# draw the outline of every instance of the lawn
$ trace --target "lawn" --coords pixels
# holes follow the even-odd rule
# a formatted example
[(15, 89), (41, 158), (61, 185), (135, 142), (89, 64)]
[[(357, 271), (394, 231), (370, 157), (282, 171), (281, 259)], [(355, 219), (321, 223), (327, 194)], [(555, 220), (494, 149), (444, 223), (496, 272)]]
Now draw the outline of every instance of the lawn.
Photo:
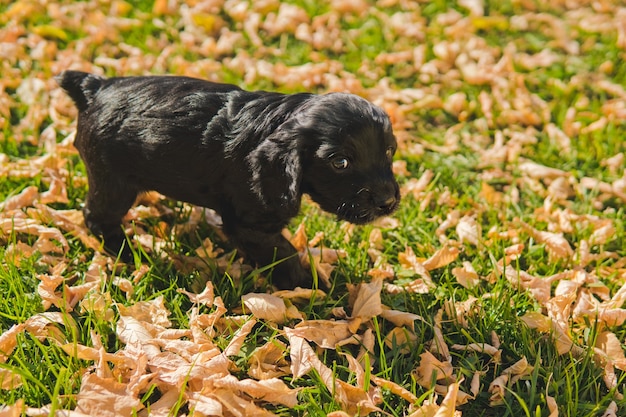
[[(70, 1), (0, 0), (0, 416), (204, 416), (323, 415), (459, 416), (618, 416), (626, 414), (626, 240), (624, 236), (626, 192), (626, 4), (622, 1), (508, 1), (310, 0)], [(215, 213), (151, 193), (142, 197), (126, 217), (124, 224), (136, 257), (128, 264), (102, 253), (100, 243), (84, 226), (81, 210), (87, 187), (85, 168), (73, 145), (76, 110), (52, 77), (69, 68), (109, 75), (178, 74), (284, 93), (342, 91), (357, 94), (387, 110), (400, 146), (393, 165), (404, 195), (398, 212), (363, 227), (340, 222), (305, 198), (301, 212), (286, 231), (318, 278), (330, 282), (330, 290), (273, 291), (265, 269), (246, 263), (224, 236)]]

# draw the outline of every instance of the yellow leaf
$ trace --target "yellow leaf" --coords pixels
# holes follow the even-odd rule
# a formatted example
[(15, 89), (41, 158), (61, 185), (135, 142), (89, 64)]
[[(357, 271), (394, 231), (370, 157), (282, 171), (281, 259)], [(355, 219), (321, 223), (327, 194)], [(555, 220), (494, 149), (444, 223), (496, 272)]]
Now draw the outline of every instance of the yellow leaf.
[(55, 39), (64, 41), (68, 40), (68, 36), (66, 32), (62, 29), (58, 27), (50, 25), (42, 25), (38, 26), (32, 27), (32, 31), (42, 37), (50, 39)]

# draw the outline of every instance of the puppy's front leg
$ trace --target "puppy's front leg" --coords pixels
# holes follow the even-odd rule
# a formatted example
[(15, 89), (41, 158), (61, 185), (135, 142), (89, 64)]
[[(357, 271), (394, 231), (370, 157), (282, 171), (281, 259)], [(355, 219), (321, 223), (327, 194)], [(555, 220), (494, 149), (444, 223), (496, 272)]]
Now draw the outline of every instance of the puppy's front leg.
[(310, 272), (304, 269), (300, 262), (299, 257), (295, 249), (288, 240), (283, 237), (280, 233), (272, 233), (239, 226), (233, 227), (229, 227), (225, 224), (225, 231), (238, 247), (242, 249), (249, 258), (261, 266), (269, 265), (275, 262), (279, 262), (274, 268), (272, 274), (272, 283), (281, 289), (292, 289), (296, 287), (311, 288), (312, 284), (312, 276)]

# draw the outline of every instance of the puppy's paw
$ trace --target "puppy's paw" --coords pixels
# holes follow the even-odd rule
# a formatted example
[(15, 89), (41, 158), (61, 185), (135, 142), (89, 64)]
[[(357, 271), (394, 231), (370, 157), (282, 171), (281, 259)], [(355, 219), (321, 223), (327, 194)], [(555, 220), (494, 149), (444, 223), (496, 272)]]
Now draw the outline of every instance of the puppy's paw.
[(293, 289), (297, 287), (306, 288), (312, 288), (313, 284), (313, 278), (310, 271), (302, 267), (299, 262), (290, 262), (290, 259), (289, 259), (277, 265), (271, 273), (271, 283), (280, 289)]
[(134, 258), (134, 254), (127, 239), (126, 239), (125, 235), (121, 234), (114, 237), (108, 237), (104, 238), (104, 249), (106, 253), (115, 258), (119, 258), (121, 262), (128, 263), (133, 262)]

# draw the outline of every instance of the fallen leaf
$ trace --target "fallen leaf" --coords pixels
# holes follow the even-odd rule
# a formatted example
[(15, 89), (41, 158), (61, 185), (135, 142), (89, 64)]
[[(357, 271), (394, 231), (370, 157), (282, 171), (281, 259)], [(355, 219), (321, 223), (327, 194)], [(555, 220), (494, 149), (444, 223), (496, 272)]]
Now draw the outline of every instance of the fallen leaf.
[(343, 341), (352, 337), (354, 333), (351, 331), (349, 322), (345, 320), (339, 320), (335, 321), (327, 320), (304, 320), (293, 328), (289, 330), (289, 334), (303, 338), (314, 343), (322, 348), (331, 349), (335, 349), (338, 344)]
[(460, 252), (458, 248), (445, 245), (444, 247), (436, 251), (432, 256), (422, 263), (423, 267), (430, 271), (446, 266), (456, 260)]
[(273, 295), (257, 293), (251, 293), (243, 296), (242, 299), (245, 305), (256, 318), (270, 321), (274, 323), (281, 324), (285, 322), (287, 318), (287, 309), (283, 300), (283, 299)]
[[(371, 282), (358, 284), (351, 294), (351, 304), (352, 309), (351, 320), (358, 319), (359, 322), (363, 322), (379, 315), (382, 311), (382, 307), (380, 295), (382, 288), (382, 278), (373, 278)], [(351, 321), (351, 329), (353, 333), (356, 333), (356, 329)]]
[(248, 360), (249, 369), (247, 374), (258, 380), (263, 380), (282, 376), (289, 375), (289, 364), (285, 357), (288, 351), (287, 346), (278, 340), (270, 340), (264, 345), (255, 349), (250, 356)]
[(459, 241), (462, 243), (466, 242), (474, 246), (478, 246), (480, 244), (482, 237), (482, 233), (480, 224), (476, 221), (475, 217), (466, 215), (459, 219), (456, 225), (456, 231)]
[(462, 267), (456, 267), (451, 270), (452, 274), (456, 279), (459, 284), (466, 288), (472, 288), (478, 285), (480, 281), (480, 278), (471, 263), (465, 260)]
[(164, 327), (170, 327), (171, 323), (168, 318), (170, 313), (166, 308), (164, 304), (164, 296), (159, 296), (151, 301), (140, 301), (129, 307), (118, 305), (118, 309), (120, 310), (120, 315), (132, 317), (136, 320)]
[(383, 305), (379, 316), (391, 322), (395, 325), (399, 327), (403, 326), (413, 330), (415, 320), (425, 321), (422, 317), (416, 314), (391, 309)]
[(411, 352), (417, 342), (417, 337), (414, 332), (405, 328), (395, 327), (387, 334), (384, 340), (385, 344), (389, 349), (394, 350), (398, 348), (399, 352), (403, 354), (407, 354)]
[(126, 385), (111, 378), (102, 378), (93, 373), (89, 373), (83, 376), (79, 393), (77, 395), (77, 401), (76, 410), (87, 415), (96, 415), (104, 417), (116, 417), (130, 415), (142, 409), (143, 405), (140, 399), (126, 392)]
[(438, 360), (432, 353), (426, 351), (420, 355), (420, 362), (418, 366), (415, 370), (416, 382), (423, 387), (428, 388), (433, 388), (433, 382), (449, 382), (450, 380), (454, 380), (453, 373), (453, 367), (451, 363), (447, 361), (443, 362)]
[(215, 387), (224, 389), (234, 393), (241, 392), (258, 401), (262, 401), (277, 404), (281, 404), (287, 407), (292, 408), (298, 404), (297, 396), (299, 389), (291, 389), (282, 381), (276, 378), (272, 378), (261, 381), (256, 381), (249, 379), (240, 380), (232, 375), (228, 375), (216, 380), (213, 383)]

